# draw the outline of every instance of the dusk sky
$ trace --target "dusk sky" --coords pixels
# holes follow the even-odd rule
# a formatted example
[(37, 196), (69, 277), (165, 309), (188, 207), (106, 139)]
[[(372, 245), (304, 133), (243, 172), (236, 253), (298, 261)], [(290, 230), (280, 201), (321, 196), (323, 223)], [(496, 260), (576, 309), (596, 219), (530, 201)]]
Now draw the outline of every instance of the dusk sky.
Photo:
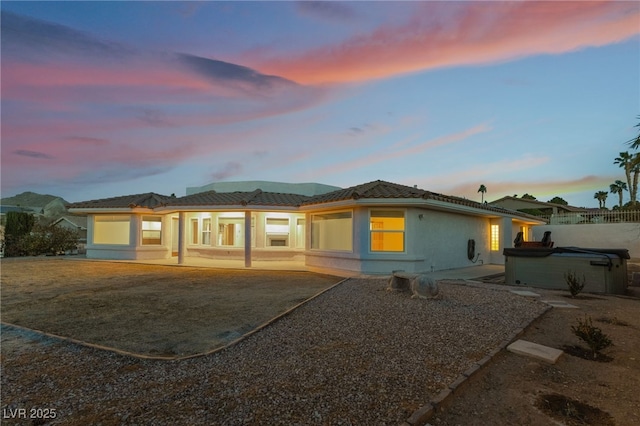
[[(28, 191), (58, 195), (70, 202), (147, 192), (184, 195), (187, 187), (219, 181), (264, 180), (290, 182), (315, 182), (345, 187), (380, 179), (480, 201), (479, 185), (487, 186), (486, 200), (528, 192), (544, 202), (558, 195), (575, 206), (598, 207), (593, 195), (625, 175), (613, 161), (636, 134), (640, 107), (640, 2), (54, 2), (1, 2), (2, 198)], [(617, 195), (609, 194), (607, 208), (617, 203)]]

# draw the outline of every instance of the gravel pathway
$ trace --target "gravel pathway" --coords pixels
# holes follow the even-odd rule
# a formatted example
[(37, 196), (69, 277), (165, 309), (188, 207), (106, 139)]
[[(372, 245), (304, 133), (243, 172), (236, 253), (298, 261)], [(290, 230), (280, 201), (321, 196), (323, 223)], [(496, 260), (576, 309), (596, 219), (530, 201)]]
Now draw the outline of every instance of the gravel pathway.
[[(386, 279), (350, 279), (257, 333), (227, 349), (212, 355), (180, 361), (141, 360), (49, 339), (3, 327), (2, 340), (2, 412), (19, 409), (55, 409), (56, 417), (50, 424), (96, 424), (215, 425), (266, 424), (397, 425), (517, 330), (544, 311), (546, 305), (505, 291), (440, 282), (441, 298), (437, 300), (411, 299), (407, 293), (386, 292)], [(4, 419), (3, 424), (14, 424), (12, 420)]]

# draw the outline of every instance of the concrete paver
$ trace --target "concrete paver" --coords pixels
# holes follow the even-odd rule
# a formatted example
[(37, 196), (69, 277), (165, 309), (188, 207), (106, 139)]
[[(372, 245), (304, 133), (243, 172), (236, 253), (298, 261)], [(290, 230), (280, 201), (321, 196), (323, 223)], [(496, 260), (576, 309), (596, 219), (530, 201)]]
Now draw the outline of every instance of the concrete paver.
[(520, 339), (514, 342), (507, 347), (508, 351), (521, 355), (529, 356), (552, 364), (555, 364), (558, 359), (563, 353), (564, 351), (553, 348)]

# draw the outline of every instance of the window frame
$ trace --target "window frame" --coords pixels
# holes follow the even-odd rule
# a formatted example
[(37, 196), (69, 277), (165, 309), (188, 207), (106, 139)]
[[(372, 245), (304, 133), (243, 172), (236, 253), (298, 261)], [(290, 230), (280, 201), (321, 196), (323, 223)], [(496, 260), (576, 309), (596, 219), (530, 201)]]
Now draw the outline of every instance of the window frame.
[[(329, 251), (336, 252), (353, 253), (354, 249), (354, 212), (351, 208), (347, 210), (341, 210), (324, 212), (312, 213), (310, 215), (310, 249), (314, 251)], [(316, 224), (322, 223), (322, 221), (318, 222), (314, 221), (316, 217), (327, 216), (335, 216), (348, 213), (349, 217), (351, 231), (349, 237), (349, 248), (337, 248), (315, 247), (316, 244), (320, 245), (321, 241), (315, 241), (319, 236), (315, 235)]]
[[(162, 232), (163, 228), (163, 218), (160, 216), (142, 216), (140, 224), (140, 234), (141, 238), (140, 240), (140, 244), (146, 246), (159, 246), (163, 244)], [(159, 223), (159, 229), (145, 229), (145, 223)], [(157, 235), (157, 237), (152, 238), (148, 235)], [(144, 237), (146, 233), (147, 237)]]
[[(406, 253), (406, 239), (407, 217), (407, 209), (387, 208), (371, 208), (369, 211), (368, 223), (369, 231), (369, 253)], [(402, 213), (403, 225), (403, 229), (372, 229), (374, 215), (373, 217), (373, 212), (395, 212)], [(402, 250), (376, 250), (373, 248), (374, 242), (374, 234), (400, 234), (402, 238)], [(392, 218), (399, 216), (387, 216), (385, 217)], [(378, 216), (382, 218), (386, 216)]]

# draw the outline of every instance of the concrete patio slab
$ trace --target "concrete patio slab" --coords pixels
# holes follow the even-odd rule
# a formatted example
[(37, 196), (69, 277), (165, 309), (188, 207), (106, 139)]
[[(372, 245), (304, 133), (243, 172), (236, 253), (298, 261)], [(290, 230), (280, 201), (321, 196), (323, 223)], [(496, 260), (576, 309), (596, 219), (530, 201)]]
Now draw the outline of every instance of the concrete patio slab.
[(510, 292), (511, 292), (518, 295), (528, 297), (540, 297), (541, 295), (537, 293), (531, 291), (525, 290), (510, 290)]
[(555, 364), (559, 357), (560, 357), (564, 351), (523, 340), (518, 340), (508, 346), (507, 350), (514, 353), (531, 357), (553, 364)]

